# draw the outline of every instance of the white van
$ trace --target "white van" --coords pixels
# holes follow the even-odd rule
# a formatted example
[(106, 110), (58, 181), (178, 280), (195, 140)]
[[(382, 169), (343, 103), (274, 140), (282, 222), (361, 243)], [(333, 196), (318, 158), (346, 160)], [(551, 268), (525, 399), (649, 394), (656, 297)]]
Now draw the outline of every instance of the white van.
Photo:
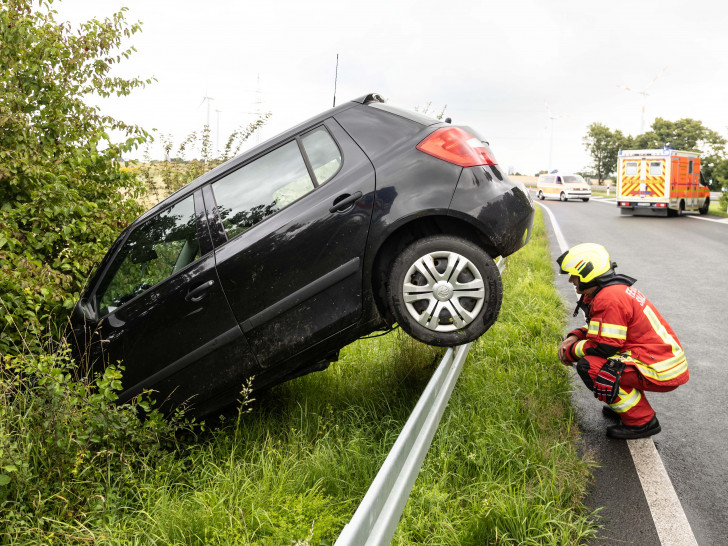
[(547, 196), (559, 198), (562, 202), (570, 199), (580, 199), (585, 202), (589, 201), (591, 195), (591, 191), (586, 181), (579, 174), (567, 174), (554, 173), (540, 175), (537, 182), (537, 197), (543, 201)]

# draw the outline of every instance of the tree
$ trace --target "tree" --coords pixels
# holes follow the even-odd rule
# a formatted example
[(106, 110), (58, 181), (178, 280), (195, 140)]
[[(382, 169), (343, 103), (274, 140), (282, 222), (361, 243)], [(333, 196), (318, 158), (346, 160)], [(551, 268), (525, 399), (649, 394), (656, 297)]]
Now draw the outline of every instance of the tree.
[[(86, 103), (88, 96), (123, 96), (151, 81), (136, 78), (126, 79), (110, 75), (111, 69), (135, 50), (121, 47), (123, 40), (140, 31), (140, 24), (126, 24), (123, 10), (101, 21), (95, 19), (80, 25), (75, 31), (68, 23), (56, 22), (51, 0), (38, 0), (37, 8), (32, 0), (5, 0), (0, 6), (0, 178), (0, 353), (16, 350), (20, 344), (38, 339), (48, 328), (57, 333), (84, 284), (86, 274), (125, 225), (141, 212), (135, 199), (144, 189), (133, 174), (120, 170), (119, 158), (148, 139), (146, 131), (101, 114), (99, 108)], [(109, 136), (113, 131), (122, 135), (117, 143)]]
[[(676, 150), (700, 152), (702, 157), (701, 164), (701, 171), (707, 181), (712, 181), (714, 168), (726, 157), (725, 150), (726, 140), (715, 131), (703, 126), (702, 122), (688, 118), (684, 118), (674, 122), (657, 117), (648, 132), (635, 138), (635, 144), (638, 149), (662, 148), (667, 145)], [(711, 185), (718, 187), (717, 182)]]
[(601, 185), (603, 179), (616, 172), (618, 151), (626, 145), (629, 141), (629, 137), (625, 137), (619, 130), (613, 132), (604, 125), (598, 122), (590, 124), (587, 135), (583, 139), (585, 147), (591, 156), (593, 161), (592, 165)]

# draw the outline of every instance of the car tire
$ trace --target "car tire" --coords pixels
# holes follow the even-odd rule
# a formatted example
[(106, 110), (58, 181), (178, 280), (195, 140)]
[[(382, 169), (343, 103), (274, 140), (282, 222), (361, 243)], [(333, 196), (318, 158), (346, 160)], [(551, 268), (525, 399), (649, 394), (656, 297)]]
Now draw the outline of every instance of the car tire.
[(706, 215), (708, 212), (710, 204), (710, 198), (706, 198), (703, 205), (698, 209), (699, 214), (702, 215)]
[(545, 197), (542, 191), (539, 190), (538, 192), (538, 196), (537, 196), (540, 200), (544, 200), (545, 198)]
[(682, 199), (679, 204), (677, 212), (677, 216), (683, 216), (683, 215), (685, 211), (685, 203)]
[(566, 196), (564, 192), (561, 192), (560, 196), (560, 200), (563, 202), (567, 201), (567, 200)]
[(582, 198), (583, 203), (584, 202), (588, 202), (589, 200), (589, 198)]
[(499, 270), (493, 260), (481, 247), (465, 239), (448, 235), (435, 235), (423, 238), (410, 245), (395, 259), (390, 272), (387, 288), (388, 301), (395, 319), (406, 333), (425, 344), (439, 346), (456, 346), (475, 340), (488, 330), (496, 321), (502, 302), (502, 283)]

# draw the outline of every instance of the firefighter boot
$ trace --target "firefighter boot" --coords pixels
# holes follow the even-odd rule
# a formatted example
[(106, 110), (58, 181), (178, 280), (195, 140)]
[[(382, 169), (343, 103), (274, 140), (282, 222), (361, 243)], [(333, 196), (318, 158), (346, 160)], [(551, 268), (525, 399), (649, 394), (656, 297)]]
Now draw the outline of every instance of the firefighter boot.
[(621, 420), (620, 416), (617, 412), (607, 405), (602, 406), (602, 413), (604, 417), (615, 420)]
[(655, 415), (653, 417), (649, 422), (644, 425), (638, 426), (632, 426), (621, 424), (609, 426), (606, 432), (607, 436), (611, 438), (622, 439), (632, 439), (645, 438), (661, 432), (661, 427)]

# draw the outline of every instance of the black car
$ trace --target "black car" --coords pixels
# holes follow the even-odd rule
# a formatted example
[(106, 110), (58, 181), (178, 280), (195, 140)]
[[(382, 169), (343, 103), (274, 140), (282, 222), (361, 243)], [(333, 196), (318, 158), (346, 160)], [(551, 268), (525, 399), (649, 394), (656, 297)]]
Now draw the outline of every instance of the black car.
[(409, 335), (431, 345), (452, 346), (475, 340), (496, 321), (502, 298), (501, 276), (492, 258), (511, 254), (529, 241), (535, 207), (524, 185), (509, 180), (496, 163), (487, 144), (472, 128), (456, 126), (388, 105), (374, 93), (328, 110), (210, 171), (155, 206), (125, 229), (102, 261), (72, 313), (70, 338), (85, 372), (101, 369), (105, 363), (121, 361), (125, 367), (121, 402), (151, 387), (172, 407), (192, 398), (194, 412), (202, 416), (234, 401), (244, 381), (253, 377), (253, 387), (258, 390), (322, 368), (337, 359), (339, 349), (364, 335), (399, 324)]

